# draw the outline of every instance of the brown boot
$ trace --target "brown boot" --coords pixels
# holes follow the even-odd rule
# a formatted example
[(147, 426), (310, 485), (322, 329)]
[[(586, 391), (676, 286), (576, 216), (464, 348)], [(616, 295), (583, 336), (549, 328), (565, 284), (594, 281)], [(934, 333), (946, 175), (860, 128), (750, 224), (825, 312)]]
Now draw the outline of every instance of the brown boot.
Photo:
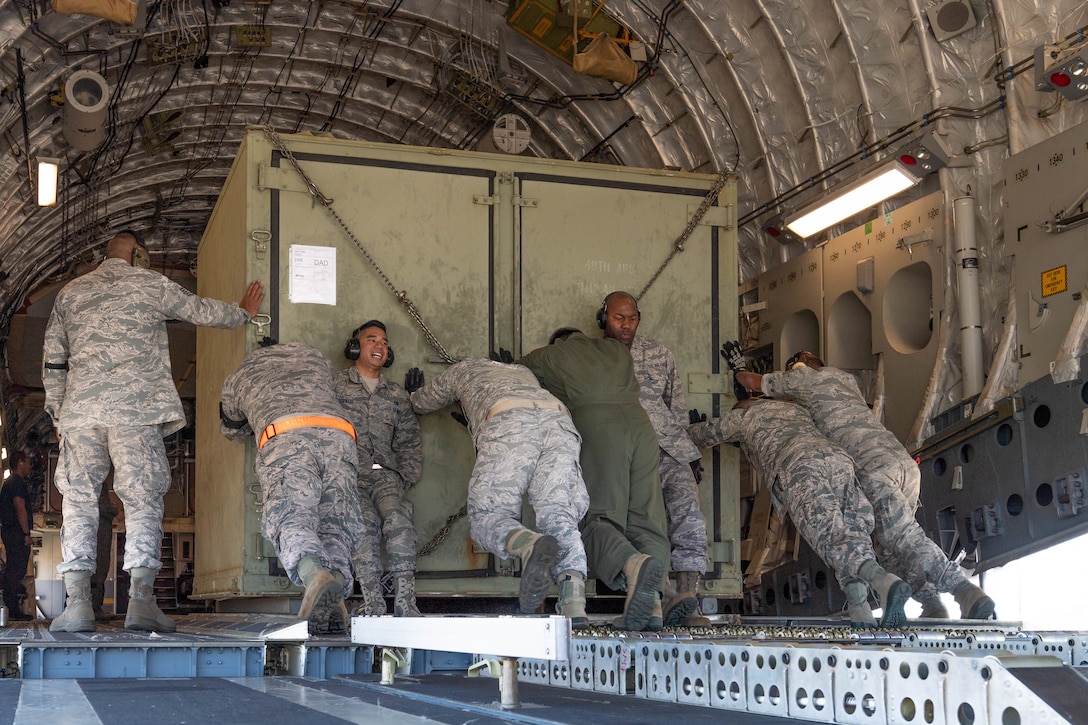
[(903, 626), (906, 622), (906, 617), (904, 611), (904, 605), (911, 596), (912, 592), (911, 587), (896, 576), (888, 572), (874, 560), (868, 560), (859, 568), (859, 577), (869, 585), (876, 594), (882, 610), (882, 616), (878, 626), (885, 628), (897, 628)]
[(522, 614), (535, 614), (543, 602), (553, 581), (552, 574), (558, 553), (558, 542), (554, 537), (537, 533), (527, 529), (518, 529), (510, 533), (506, 539), (506, 548), (509, 555), (519, 557), (521, 562), (521, 572), (519, 592), (519, 606)]
[(986, 620), (995, 618), (995, 602), (979, 587), (968, 581), (960, 585), (953, 593), (955, 599), (961, 610), (961, 618), (968, 619), (979, 619)]
[(677, 585), (680, 593), (689, 593), (695, 600), (695, 606), (687, 617), (679, 626), (690, 627), (708, 627), (714, 624), (699, 612), (698, 603), (698, 585), (700, 578), (700, 572), (677, 572)]
[(622, 576), (625, 582), (627, 593), (623, 613), (614, 623), (617, 628), (628, 631), (644, 631), (650, 623), (655, 607), (659, 604), (658, 591), (664, 572), (664, 565), (661, 561), (646, 554), (637, 554), (628, 558), (623, 567)]
[(319, 568), (305, 578), (306, 587), (297, 618), (307, 621), (309, 635), (342, 634), (346, 632), (347, 615), (343, 597), (343, 584), (327, 569)]
[(847, 584), (844, 590), (847, 602), (847, 609), (851, 628), (858, 629), (875, 628), (877, 623), (868, 602), (868, 585), (860, 580), (853, 580)]
[(589, 628), (589, 623), (586, 608), (585, 583), (580, 574), (565, 573), (559, 576), (558, 585), (558, 597), (556, 605), (556, 612), (560, 615), (570, 618), (572, 630)]
[(70, 571), (63, 574), (67, 597), (67, 601), (62, 614), (55, 618), (50, 625), (49, 630), (55, 632), (96, 632), (96, 624), (90, 597), (90, 571)]
[(921, 618), (936, 619), (946, 619), (950, 618), (950, 614), (947, 608), (942, 601), (935, 587), (929, 584), (926, 584), (915, 592), (912, 598), (922, 604)]
[(158, 607), (154, 592), (154, 584), (158, 570), (141, 567), (133, 567), (130, 572), (130, 598), (124, 627), (129, 630), (173, 633), (177, 630), (175, 622), (164, 614)]
[(379, 581), (361, 582), (361, 590), (363, 601), (353, 612), (353, 616), (381, 616), (387, 614), (387, 608), (381, 585)]
[(396, 575), (396, 592), (394, 602), (394, 617), (418, 617), (423, 616), (417, 606), (415, 591), (415, 577), (413, 572)]

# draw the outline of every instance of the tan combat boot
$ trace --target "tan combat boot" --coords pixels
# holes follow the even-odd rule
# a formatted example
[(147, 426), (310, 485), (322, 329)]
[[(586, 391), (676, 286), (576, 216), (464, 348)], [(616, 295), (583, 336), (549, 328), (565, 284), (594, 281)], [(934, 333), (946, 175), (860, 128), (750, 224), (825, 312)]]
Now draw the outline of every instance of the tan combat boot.
[(859, 577), (871, 586), (876, 594), (882, 610), (882, 615), (878, 626), (884, 628), (894, 628), (901, 627), (906, 621), (904, 605), (912, 594), (911, 587), (896, 576), (888, 572), (874, 560), (867, 560), (859, 569)]
[(860, 580), (853, 580), (847, 584), (844, 590), (847, 602), (847, 610), (851, 628), (856, 629), (875, 628), (877, 623), (868, 602), (868, 585)]
[(67, 601), (63, 612), (51, 622), (49, 629), (55, 632), (92, 632), (96, 631), (95, 619), (91, 599), (89, 571), (70, 571), (63, 574), (67, 596)]
[(394, 617), (418, 617), (423, 616), (417, 606), (415, 591), (415, 577), (413, 573), (406, 573), (396, 575), (396, 589), (394, 603)]
[(680, 626), (689, 627), (710, 627), (713, 623), (699, 612), (698, 603), (698, 586), (701, 576), (699, 572), (677, 572), (677, 584), (680, 595), (689, 594), (696, 603), (691, 612), (683, 621)]
[(306, 588), (300, 606), (298, 618), (307, 621), (309, 635), (342, 634), (346, 632), (347, 614), (343, 594), (344, 582), (327, 569), (323, 568), (316, 556), (310, 555), (303, 558), (299, 563), (297, 571)]
[(353, 616), (381, 616), (387, 614), (387, 607), (380, 582), (365, 582), (361, 583), (361, 590), (363, 601), (353, 612)]
[(135, 567), (130, 570), (130, 597), (124, 627), (129, 630), (173, 633), (176, 629), (176, 623), (164, 614), (157, 605), (154, 592), (154, 582), (159, 570), (143, 567)]
[(950, 614), (947, 608), (942, 601), (939, 592), (932, 585), (928, 583), (914, 593), (913, 598), (917, 601), (922, 604), (921, 618), (940, 619), (946, 619), (950, 618)]
[(979, 587), (967, 580), (952, 593), (961, 611), (961, 618), (968, 619), (990, 619), (995, 618), (995, 602)]
[(519, 590), (519, 606), (522, 614), (533, 614), (537, 612), (547, 594), (552, 582), (552, 573), (558, 553), (558, 542), (554, 537), (537, 533), (527, 529), (516, 529), (506, 536), (506, 548), (509, 555), (519, 557), (521, 561), (521, 576)]
[(646, 554), (637, 554), (630, 557), (624, 564), (622, 574), (627, 593), (623, 613), (613, 624), (616, 628), (628, 631), (644, 631), (650, 623), (656, 608), (660, 605), (658, 590), (661, 584), (665, 568), (663, 562)]
[(570, 618), (572, 630), (589, 628), (589, 622), (586, 607), (585, 582), (580, 573), (564, 572), (558, 579), (558, 597), (556, 605), (556, 611), (559, 615)]

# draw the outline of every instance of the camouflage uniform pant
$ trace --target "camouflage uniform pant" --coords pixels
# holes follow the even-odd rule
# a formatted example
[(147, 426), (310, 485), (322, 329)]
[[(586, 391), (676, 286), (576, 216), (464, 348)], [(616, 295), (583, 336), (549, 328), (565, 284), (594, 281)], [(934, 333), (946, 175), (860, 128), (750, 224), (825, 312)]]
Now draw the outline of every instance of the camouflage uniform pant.
[(706, 520), (700, 508), (698, 485), (689, 464), (677, 460), (662, 450), (660, 454), (659, 472), (664, 500), (671, 551), (671, 565), (674, 572), (705, 572), (708, 561), (708, 540)]
[(872, 504), (875, 519), (874, 536), (878, 549), (881, 565), (901, 577), (917, 591), (934, 587), (940, 591), (951, 592), (956, 586), (968, 580), (958, 567), (951, 563), (940, 547), (926, 535), (915, 516), (915, 506), (907, 500), (900, 485), (901, 477), (895, 468), (859, 472), (859, 485)]
[(477, 457), (469, 484), (468, 512), (473, 540), (487, 551), (504, 558), (511, 558), (506, 549), (506, 536), (521, 527), (522, 498), (526, 493), (536, 516), (538, 531), (557, 538), (559, 551), (553, 574), (574, 570), (586, 575), (586, 554), (578, 527), (590, 504), (578, 460), (580, 445), (578, 434), (569, 416), (562, 412), (525, 408), (517, 408), (497, 414), (486, 422), (477, 436)]
[(382, 574), (381, 541), (384, 536), (388, 571), (394, 574), (414, 573), (416, 566), (417, 535), (413, 523), (413, 506), (407, 497), (407, 489), (400, 475), (395, 471), (384, 469), (363, 470), (357, 484), (358, 498), (364, 525), (364, 533), (358, 540), (352, 555), (352, 563), (356, 576), (363, 582), (379, 582)]
[(273, 437), (257, 454), (254, 468), (263, 492), (262, 533), (273, 545), (292, 582), (302, 584), (297, 572), (298, 561), (308, 555), (316, 556), (325, 568), (341, 574), (345, 581), (345, 596), (352, 591), (351, 553), (364, 526), (355, 489), (357, 455), (354, 440), (340, 430), (310, 427), (288, 431)]
[(871, 542), (873, 523), (873, 509), (857, 485), (851, 459), (842, 452), (813, 452), (793, 464), (783, 468), (774, 482), (771, 491), (775, 498), (787, 511), (801, 535), (829, 567), (833, 568), (841, 587), (857, 578), (859, 568), (867, 560), (875, 558)]
[(163, 497), (170, 485), (169, 469), (160, 425), (84, 429), (66, 432), (61, 439), (55, 482), (63, 497), (63, 523), (61, 531), (62, 562), (57, 567), (58, 572), (81, 571), (93, 572), (96, 568), (99, 520), (99, 495), (112, 461), (114, 469), (114, 489), (125, 510), (126, 540), (123, 569), (142, 567), (158, 570), (161, 566), (160, 556), (162, 539)]

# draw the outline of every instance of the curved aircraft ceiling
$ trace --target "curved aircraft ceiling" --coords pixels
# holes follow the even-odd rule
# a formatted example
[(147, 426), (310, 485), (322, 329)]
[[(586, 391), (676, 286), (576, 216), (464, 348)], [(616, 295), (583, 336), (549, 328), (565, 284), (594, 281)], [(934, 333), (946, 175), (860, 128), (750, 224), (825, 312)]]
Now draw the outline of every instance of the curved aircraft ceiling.
[[(158, 266), (188, 266), (247, 124), (269, 124), (283, 132), (321, 132), (350, 139), (493, 151), (491, 129), (498, 115), (518, 112), (531, 126), (530, 156), (735, 175), (739, 177), (740, 277), (745, 280), (826, 237), (801, 241), (769, 237), (764, 228), (833, 181), (848, 177), (926, 132), (940, 135), (954, 154), (951, 164), (893, 206), (941, 188), (950, 197), (971, 193), (979, 197), (983, 256), (993, 260), (984, 272), (992, 283), (1001, 277), (1001, 161), (1008, 155), (1084, 120), (1086, 104), (1035, 90), (1033, 50), (1044, 43), (1072, 49), (1084, 41), (1088, 7), (1082, 0), (937, 0), (703, 0), (685, 1), (609, 0), (604, 9), (643, 41), (648, 58), (630, 86), (584, 76), (507, 25), (508, 1), (470, 0), (150, 0), (138, 22), (127, 27), (90, 15), (57, 13), (44, 0), (7, 0), (0, 5), (0, 119), (0, 275), (3, 279), (0, 330), (34, 288), (65, 279), (99, 256), (108, 230), (132, 226), (147, 235)], [(105, 139), (91, 151), (74, 150), (62, 134), (62, 85), (77, 69), (100, 72), (111, 88)], [(56, 207), (37, 207), (28, 161), (41, 156), (61, 158), (61, 197)], [(990, 283), (986, 309), (1001, 310), (1004, 285)], [(952, 33), (937, 12), (951, 13)]]

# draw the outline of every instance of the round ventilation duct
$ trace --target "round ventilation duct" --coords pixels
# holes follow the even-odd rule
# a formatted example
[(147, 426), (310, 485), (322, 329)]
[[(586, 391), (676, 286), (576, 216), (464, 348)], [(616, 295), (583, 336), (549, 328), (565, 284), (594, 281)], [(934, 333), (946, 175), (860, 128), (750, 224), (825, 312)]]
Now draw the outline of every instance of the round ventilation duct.
[(82, 151), (92, 150), (101, 143), (105, 135), (108, 114), (109, 90), (104, 77), (93, 71), (81, 70), (72, 74), (65, 84), (65, 103), (63, 113), (63, 134), (68, 143), (75, 149)]

